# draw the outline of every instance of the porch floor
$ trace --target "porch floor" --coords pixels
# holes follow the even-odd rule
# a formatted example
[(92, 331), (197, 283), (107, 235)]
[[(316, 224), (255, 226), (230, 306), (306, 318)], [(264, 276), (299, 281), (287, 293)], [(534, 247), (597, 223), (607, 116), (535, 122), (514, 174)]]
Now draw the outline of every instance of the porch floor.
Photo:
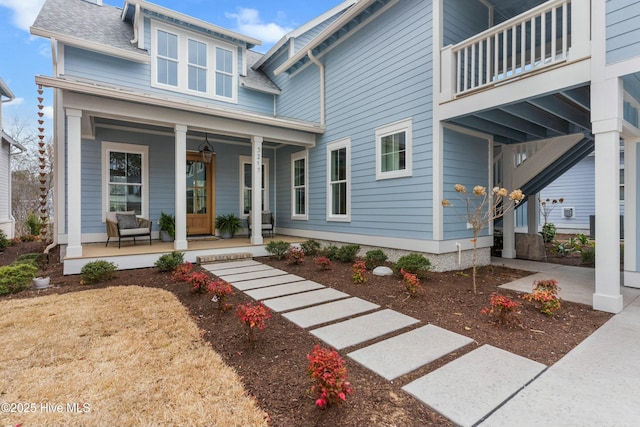
[[(149, 254), (157, 254), (170, 252), (174, 250), (174, 242), (164, 242), (157, 240), (153, 240), (151, 245), (143, 240), (139, 240), (135, 245), (130, 241), (123, 241), (119, 249), (117, 245), (117, 241), (111, 242), (107, 248), (104, 243), (83, 245), (83, 256), (78, 258), (89, 258)], [(184, 252), (190, 251), (213, 250), (218, 249), (239, 248), (251, 246), (250, 240), (248, 236), (241, 236), (228, 239), (224, 239), (188, 238), (188, 248)], [(290, 243), (299, 243), (305, 241), (306, 239), (280, 235), (275, 235), (272, 237), (264, 237), (264, 246), (272, 241), (284, 241)]]
[[(83, 265), (96, 260), (104, 260), (115, 263), (119, 270), (152, 267), (159, 257), (174, 250), (174, 243), (155, 240), (150, 244), (141, 240), (134, 245), (132, 241), (122, 241), (121, 249), (117, 247), (117, 242), (112, 242), (105, 248), (105, 243), (89, 244), (83, 245), (83, 255), (79, 257), (64, 257), (64, 274), (79, 274)], [(255, 256), (268, 256), (265, 247), (270, 241), (284, 241), (290, 243), (301, 243), (308, 239), (282, 235), (275, 235), (271, 237), (264, 237), (263, 245), (252, 245), (248, 236), (240, 236), (228, 239), (188, 238), (188, 249), (182, 250), (185, 261), (196, 262), (197, 256), (227, 254), (239, 252), (248, 252)]]

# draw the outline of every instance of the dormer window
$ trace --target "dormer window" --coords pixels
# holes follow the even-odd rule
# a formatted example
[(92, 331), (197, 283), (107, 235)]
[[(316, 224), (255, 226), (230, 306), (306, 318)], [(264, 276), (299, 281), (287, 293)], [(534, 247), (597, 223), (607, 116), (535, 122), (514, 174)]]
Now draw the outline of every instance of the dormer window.
[(233, 97), (233, 75), (234, 77), (233, 68), (233, 52), (229, 50), (218, 47), (216, 49), (216, 93), (218, 96)]
[(207, 45), (196, 40), (188, 39), (188, 86), (190, 90), (206, 93), (207, 91)]
[(174, 34), (169, 33), (158, 29), (157, 40), (157, 76), (158, 82), (164, 84), (172, 86), (178, 86), (178, 37)]
[(155, 87), (231, 102), (237, 102), (237, 47), (219, 40), (209, 39), (175, 27), (165, 26), (154, 21), (151, 28), (152, 32), (151, 44), (153, 54), (151, 84)]

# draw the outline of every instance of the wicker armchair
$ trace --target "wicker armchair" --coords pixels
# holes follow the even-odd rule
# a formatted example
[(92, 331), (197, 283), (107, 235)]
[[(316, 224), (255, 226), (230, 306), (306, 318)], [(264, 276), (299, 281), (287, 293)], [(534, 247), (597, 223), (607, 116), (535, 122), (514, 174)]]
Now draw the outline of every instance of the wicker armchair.
[(108, 239), (105, 247), (108, 245), (111, 238), (118, 238), (118, 247), (121, 248), (121, 240), (124, 238), (133, 238), (134, 246), (136, 243), (136, 237), (149, 237), (149, 243), (151, 246), (151, 235), (152, 223), (150, 220), (142, 218), (137, 218), (134, 211), (129, 211), (125, 212), (106, 212), (106, 226)]
[[(261, 228), (262, 232), (268, 232), (271, 237), (273, 236), (274, 228), (274, 219), (272, 213), (269, 211), (263, 211), (261, 214)], [(251, 220), (251, 210), (247, 219), (248, 228), (250, 231), (252, 227)]]

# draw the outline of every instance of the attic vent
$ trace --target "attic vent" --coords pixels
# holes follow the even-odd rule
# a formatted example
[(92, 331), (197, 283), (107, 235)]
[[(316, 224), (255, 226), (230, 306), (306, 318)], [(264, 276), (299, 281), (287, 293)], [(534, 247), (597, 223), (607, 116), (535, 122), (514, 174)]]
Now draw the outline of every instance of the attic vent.
[(575, 208), (573, 207), (563, 207), (562, 209), (564, 219), (565, 218), (574, 218), (575, 216)]

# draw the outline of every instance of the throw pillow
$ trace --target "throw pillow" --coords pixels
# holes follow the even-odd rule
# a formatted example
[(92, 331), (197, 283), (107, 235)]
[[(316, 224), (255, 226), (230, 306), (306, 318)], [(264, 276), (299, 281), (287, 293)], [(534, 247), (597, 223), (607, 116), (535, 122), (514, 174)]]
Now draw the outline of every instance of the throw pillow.
[(117, 218), (118, 226), (121, 229), (131, 229), (138, 228), (138, 223), (135, 215), (127, 214), (118, 214), (120, 213), (116, 214)]

